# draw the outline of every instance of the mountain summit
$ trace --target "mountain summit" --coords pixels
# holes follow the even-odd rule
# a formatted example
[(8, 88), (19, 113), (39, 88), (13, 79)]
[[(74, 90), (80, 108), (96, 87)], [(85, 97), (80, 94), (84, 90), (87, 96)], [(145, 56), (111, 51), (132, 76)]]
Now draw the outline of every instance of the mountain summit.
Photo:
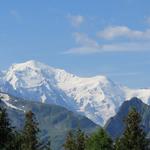
[[(141, 90), (131, 90), (120, 85), (116, 84), (105, 76), (85, 77), (79, 77), (65, 71), (61, 69), (57, 69), (36, 61), (31, 60), (24, 63), (16, 64), (12, 65), (8, 70), (4, 71), (0, 74), (0, 90), (9, 94), (26, 99), (32, 100), (39, 101), (43, 103), (49, 103), (59, 105), (64, 107), (68, 109), (86, 116), (97, 124), (104, 125), (109, 118), (115, 115), (121, 105), (127, 97), (128, 99), (133, 96), (137, 95), (142, 99), (143, 93), (140, 96)], [(150, 92), (149, 88), (145, 91), (148, 94), (144, 98), (145, 102), (149, 104)]]

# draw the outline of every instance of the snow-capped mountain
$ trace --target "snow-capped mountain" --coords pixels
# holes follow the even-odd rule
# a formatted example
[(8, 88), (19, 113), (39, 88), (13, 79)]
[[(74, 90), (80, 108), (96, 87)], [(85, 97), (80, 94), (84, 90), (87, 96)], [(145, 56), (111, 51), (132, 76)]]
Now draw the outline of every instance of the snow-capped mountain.
[(146, 88), (148, 89), (134, 89), (124, 88), (125, 96), (126, 94), (126, 99), (129, 100), (133, 97), (136, 97), (142, 100), (144, 103), (149, 105), (150, 103), (150, 89)]
[(12, 102), (17, 101), (14, 97), (14, 99), (7, 94), (5, 93), (0, 92), (0, 100), (4, 102), (6, 106), (8, 106), (10, 108), (17, 110), (23, 111), (24, 112), (23, 108), (20, 108), (12, 104)]
[(96, 123), (102, 125), (104, 125), (107, 120), (111, 117), (115, 115), (118, 109), (127, 97), (129, 99), (134, 96), (138, 96), (140, 98), (144, 96), (144, 102), (149, 103), (150, 95), (150, 89), (140, 90), (132, 90), (123, 87), (113, 82), (105, 76), (98, 76), (85, 78), (76, 76), (65, 71), (60, 69), (56, 69), (48, 66), (39, 62), (33, 61), (29, 61), (24, 63), (12, 65), (8, 70), (1, 73), (0, 76), (0, 90), (9, 94), (26, 99), (31, 100), (41, 101), (43, 103), (51, 103), (62, 106), (68, 109), (79, 113), (84, 115)]

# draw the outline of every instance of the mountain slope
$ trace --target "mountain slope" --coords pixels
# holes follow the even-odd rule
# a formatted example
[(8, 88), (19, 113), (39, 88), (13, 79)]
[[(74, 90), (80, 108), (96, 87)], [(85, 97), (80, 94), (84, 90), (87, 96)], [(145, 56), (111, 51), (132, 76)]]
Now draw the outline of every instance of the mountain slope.
[(30, 61), (20, 64), (12, 65), (8, 70), (4, 72), (4, 75), (0, 78), (3, 82), (1, 89), (3, 92), (7, 92), (12, 95), (26, 99), (41, 101), (41, 102), (55, 104), (66, 107), (68, 109), (77, 112), (86, 116), (98, 124), (103, 125), (107, 119), (114, 115), (123, 100), (122, 96), (123, 94), (119, 86), (116, 85), (111, 81), (104, 76), (98, 76), (90, 78), (81, 78), (69, 73), (65, 72), (64, 70), (56, 69), (35, 61)]
[[(138, 96), (145, 95), (141, 91), (137, 91), (138, 94), (134, 94), (136, 90), (132, 90), (116, 84), (105, 76), (85, 77), (86, 78), (76, 76), (65, 71), (60, 69), (56, 69), (36, 61), (29, 61), (24, 63), (12, 65), (7, 71), (1, 73), (0, 78), (0, 90), (15, 96), (30, 100), (35, 100), (44, 103), (54, 104), (62, 106), (70, 110), (81, 114), (87, 117), (96, 123), (102, 125), (104, 125), (109, 118), (115, 115), (119, 108), (126, 98), (128, 99), (132, 98), (132, 96), (136, 95)], [(150, 92), (144, 91), (148, 93), (145, 98), (145, 102), (149, 103), (150, 97)]]
[(0, 105), (3, 105), (3, 107), (7, 108), (8, 113), (10, 118), (11, 118), (13, 125), (18, 127), (20, 130), (23, 126), (24, 122), (24, 113), (29, 110), (32, 110), (35, 114), (39, 123), (39, 124), (41, 131), (41, 137), (46, 138), (50, 135), (52, 142), (52, 146), (54, 150), (60, 150), (65, 139), (67, 132), (71, 129), (76, 129), (80, 126), (81, 129), (88, 133), (89, 133), (95, 130), (98, 126), (88, 119), (86, 117), (75, 114), (62, 107), (54, 105), (47, 104), (43, 104), (38, 102), (25, 101), (25, 100), (18, 99), (7, 94), (1, 93), (0, 94), (1, 100)]
[(125, 96), (127, 100), (128, 98), (128, 100), (134, 97), (136, 97), (142, 100), (142, 102), (144, 102), (146, 104), (150, 104), (150, 89), (146, 88), (148, 89), (134, 89), (124, 88), (124, 91), (126, 96)]
[(140, 114), (142, 118), (142, 122), (141, 125), (144, 129), (145, 131), (148, 135), (150, 138), (150, 106), (147, 105), (143, 103), (140, 99), (136, 98), (133, 98), (129, 101), (127, 101), (123, 103), (119, 110), (117, 114), (113, 117), (106, 123), (105, 128), (112, 138), (115, 138), (120, 136), (123, 132), (125, 127), (124, 123), (123, 119), (124, 120), (132, 107), (136, 108), (136, 109)]

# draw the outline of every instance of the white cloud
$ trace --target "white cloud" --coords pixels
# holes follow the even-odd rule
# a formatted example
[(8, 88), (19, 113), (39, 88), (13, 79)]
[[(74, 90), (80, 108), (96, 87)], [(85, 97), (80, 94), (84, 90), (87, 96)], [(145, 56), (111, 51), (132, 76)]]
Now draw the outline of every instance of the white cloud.
[(75, 33), (74, 35), (75, 41), (78, 46), (70, 49), (65, 52), (65, 54), (89, 54), (94, 53), (111, 52), (129, 52), (146, 51), (150, 51), (150, 42), (139, 41), (133, 42), (114, 43), (112, 44), (100, 44), (95, 40), (92, 39), (85, 34), (81, 33)]
[(79, 15), (68, 15), (67, 17), (71, 23), (74, 27), (78, 27), (84, 22), (85, 18), (83, 16)]
[[(143, 31), (141, 30), (133, 30), (126, 26), (111, 26), (107, 27), (103, 30), (97, 33), (100, 38), (95, 39), (90, 37), (86, 34), (80, 33), (74, 33), (74, 39), (76, 43), (77, 46), (71, 48), (64, 53), (67, 54), (89, 54), (93, 53), (112, 52), (140, 52), (149, 51), (150, 53), (150, 30), (149, 28)], [(102, 40), (101, 41), (101, 42), (98, 41)]]
[(99, 52), (100, 48), (101, 50), (101, 45), (97, 44), (99, 43), (89, 37), (85, 34), (81, 33), (77, 32), (79, 33), (74, 33), (73, 35), (76, 42), (77, 45), (78, 43), (79, 47), (72, 48), (65, 52), (65, 53), (69, 54), (73, 53), (80, 54), (84, 54), (95, 53)]
[(98, 31), (98, 35), (101, 39), (102, 38), (109, 40), (115, 39), (118, 38), (127, 38), (135, 40), (136, 39), (150, 39), (150, 29), (144, 30), (146, 31), (133, 30), (126, 26), (110, 26), (108, 27), (103, 30), (99, 32)]
[(98, 45), (98, 43), (94, 40), (92, 39), (87, 35), (83, 33), (81, 33), (77, 32), (73, 34), (74, 37), (77, 44), (83, 45), (86, 46), (84, 45), (89, 46), (97, 47)]

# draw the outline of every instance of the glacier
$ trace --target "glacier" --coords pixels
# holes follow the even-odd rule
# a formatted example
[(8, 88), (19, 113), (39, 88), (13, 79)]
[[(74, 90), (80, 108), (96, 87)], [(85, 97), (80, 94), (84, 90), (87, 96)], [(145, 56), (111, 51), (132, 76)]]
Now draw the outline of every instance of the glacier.
[(64, 107), (71, 111), (76, 112), (85, 116), (97, 124), (103, 126), (109, 118), (113, 117), (116, 113), (121, 105), (124, 101), (132, 98), (133, 97), (137, 97), (143, 100), (146, 104), (150, 104), (150, 89), (131, 89), (121, 85), (117, 84), (105, 76), (100, 75), (92, 77), (80, 77), (73, 74), (69, 73), (62, 69), (54, 68), (37, 61), (32, 60), (22, 63), (14, 64), (7, 69), (9, 70), (1, 71), (0, 74), (0, 91), (3, 92), (8, 93), (14, 96), (22, 98), (28, 100), (40, 101), (42, 103), (49, 103), (59, 105)]

